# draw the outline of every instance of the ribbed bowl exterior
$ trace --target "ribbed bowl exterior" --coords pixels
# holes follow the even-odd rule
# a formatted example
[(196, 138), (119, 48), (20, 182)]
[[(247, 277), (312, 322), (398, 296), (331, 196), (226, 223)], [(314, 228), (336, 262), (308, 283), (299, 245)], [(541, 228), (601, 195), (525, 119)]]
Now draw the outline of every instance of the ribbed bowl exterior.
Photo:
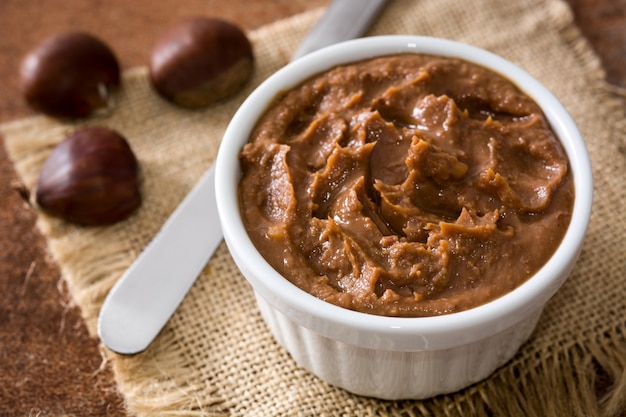
[(512, 327), (487, 338), (450, 349), (411, 351), (389, 351), (365, 348), (331, 339), (300, 325), (280, 312), (255, 293), (257, 304), (262, 316), (279, 344), (287, 350), (298, 364), (328, 383), (356, 394), (390, 400), (405, 399), (423, 399), (460, 390), (485, 378), (511, 359), (520, 347), (531, 335), (541, 314), (541, 309), (533, 312)]

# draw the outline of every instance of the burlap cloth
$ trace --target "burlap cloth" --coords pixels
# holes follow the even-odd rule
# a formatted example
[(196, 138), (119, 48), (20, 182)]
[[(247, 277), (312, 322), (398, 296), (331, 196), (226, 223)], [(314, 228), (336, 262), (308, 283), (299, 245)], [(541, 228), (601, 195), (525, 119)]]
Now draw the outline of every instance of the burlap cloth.
[[(491, 50), (520, 65), (542, 81), (562, 100), (577, 122), (588, 145), (594, 169), (596, 190), (592, 220), (579, 262), (569, 280), (548, 305), (533, 336), (514, 359), (488, 379), (458, 393), (429, 400), (389, 402), (355, 396), (328, 385), (297, 366), (274, 341), (256, 309), (252, 291), (234, 265), (225, 246), (221, 246), (167, 326), (146, 352), (129, 358), (105, 351), (130, 412), (141, 416), (154, 415), (363, 415), (374, 416), (453, 415), (588, 416), (621, 414), (626, 406), (626, 286), (622, 282), (626, 269), (623, 241), (626, 236), (626, 220), (623, 209), (626, 203), (626, 133), (623, 109), (606, 89), (598, 60), (573, 24), (569, 8), (559, 0), (491, 0), (469, 1), (445, 0), (394, 1), (388, 7), (370, 34), (407, 33), (429, 35), (459, 40)], [(144, 201), (140, 211), (125, 222), (106, 228), (84, 228), (72, 226), (39, 213), (38, 223), (91, 332), (95, 336), (98, 311), (108, 290), (152, 238), (164, 221), (213, 161), (224, 130), (232, 114), (252, 88), (285, 63), (322, 11), (316, 10), (251, 32), (257, 60), (254, 79), (245, 91), (230, 100), (202, 111), (180, 110), (157, 98), (148, 84), (144, 67), (128, 71), (113, 114), (89, 120), (84, 123), (111, 126), (127, 136), (141, 163)], [(78, 124), (66, 124), (44, 117), (35, 117), (2, 125), (8, 151), (25, 185), (32, 188), (47, 153)]]

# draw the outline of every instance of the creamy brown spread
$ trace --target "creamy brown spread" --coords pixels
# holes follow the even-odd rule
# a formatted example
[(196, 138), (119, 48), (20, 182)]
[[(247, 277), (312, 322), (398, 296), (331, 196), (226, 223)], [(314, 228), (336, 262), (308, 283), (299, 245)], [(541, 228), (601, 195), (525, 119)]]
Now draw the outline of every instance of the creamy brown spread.
[(559, 245), (570, 221), (575, 191), (566, 155), (537, 104), (504, 77), (476, 65), (454, 59), (404, 53), (337, 67), (314, 77), (277, 98), (260, 119), (240, 155), (242, 171), (239, 195), (244, 222), (252, 241), (269, 263), (292, 283), (319, 298), (343, 307), (367, 313), (392, 316), (433, 316), (466, 310), (494, 299), (516, 288), (544, 265)]

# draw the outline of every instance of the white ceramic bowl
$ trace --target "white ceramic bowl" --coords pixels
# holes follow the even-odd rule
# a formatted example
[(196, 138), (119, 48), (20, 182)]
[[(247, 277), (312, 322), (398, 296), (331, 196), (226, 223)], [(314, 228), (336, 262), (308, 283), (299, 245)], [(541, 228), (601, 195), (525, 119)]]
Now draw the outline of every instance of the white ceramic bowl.
[[(461, 389), (486, 377), (510, 359), (530, 336), (546, 303), (567, 278), (577, 258), (589, 220), (592, 200), (592, 172), (585, 145), (573, 120), (559, 101), (539, 82), (517, 66), (487, 51), (463, 44), (441, 39), (411, 36), (382, 36), (365, 38), (341, 43), (310, 54), (284, 67), (269, 78), (252, 93), (239, 109), (226, 130), (216, 161), (216, 189), (219, 213), (226, 242), (234, 260), (254, 290), (260, 312), (278, 341), (292, 356), (296, 362), (329, 383), (358, 394), (388, 399), (424, 398)], [(513, 291), (484, 305), (454, 314), (423, 318), (399, 318), (376, 316), (347, 310), (315, 298), (292, 284), (271, 267), (258, 252), (248, 236), (241, 220), (237, 194), (240, 171), (238, 155), (256, 121), (276, 95), (297, 85), (307, 78), (337, 65), (382, 55), (411, 52), (457, 57), (489, 68), (513, 81), (540, 105), (567, 152), (574, 178), (576, 193), (572, 219), (562, 243), (547, 264), (525, 283)]]

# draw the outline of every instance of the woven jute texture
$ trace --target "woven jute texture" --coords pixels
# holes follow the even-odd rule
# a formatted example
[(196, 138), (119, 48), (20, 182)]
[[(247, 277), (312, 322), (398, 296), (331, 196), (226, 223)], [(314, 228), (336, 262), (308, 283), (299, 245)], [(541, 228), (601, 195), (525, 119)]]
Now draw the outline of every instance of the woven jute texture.
[[(596, 184), (592, 220), (578, 264), (568, 281), (549, 303), (532, 338), (511, 361), (486, 380), (453, 395), (421, 401), (383, 401), (355, 396), (326, 384), (296, 365), (272, 338), (257, 311), (252, 291), (233, 263), (225, 246), (221, 246), (161, 334), (145, 352), (125, 358), (105, 350), (130, 411), (140, 416), (192, 415), (275, 416), (281, 415), (446, 416), (462, 415), (535, 416), (608, 416), (622, 414), (626, 407), (626, 286), (622, 282), (626, 269), (623, 240), (626, 235), (626, 139), (623, 106), (604, 84), (599, 62), (573, 23), (569, 8), (559, 0), (421, 0), (417, 1), (397, 0), (391, 2), (370, 34), (422, 34), (454, 39), (485, 48), (520, 65), (548, 86), (566, 106), (581, 129), (591, 155)], [(323, 11), (317, 10), (250, 32), (257, 60), (254, 78), (244, 91), (229, 100), (202, 111), (181, 110), (159, 99), (150, 88), (144, 67), (126, 72), (114, 112), (79, 123), (64, 123), (44, 117), (34, 117), (1, 126), (9, 154), (26, 187), (32, 188), (43, 162), (55, 144), (80, 125), (105, 125), (121, 131), (129, 140), (141, 164), (143, 206), (130, 219), (109, 227), (87, 228), (72, 226), (38, 212), (38, 227), (47, 238), (51, 254), (59, 264), (75, 303), (80, 307), (90, 331), (95, 336), (98, 311), (108, 291), (157, 232), (165, 220), (215, 158), (224, 129), (240, 103), (255, 86), (286, 63), (301, 39)]]

